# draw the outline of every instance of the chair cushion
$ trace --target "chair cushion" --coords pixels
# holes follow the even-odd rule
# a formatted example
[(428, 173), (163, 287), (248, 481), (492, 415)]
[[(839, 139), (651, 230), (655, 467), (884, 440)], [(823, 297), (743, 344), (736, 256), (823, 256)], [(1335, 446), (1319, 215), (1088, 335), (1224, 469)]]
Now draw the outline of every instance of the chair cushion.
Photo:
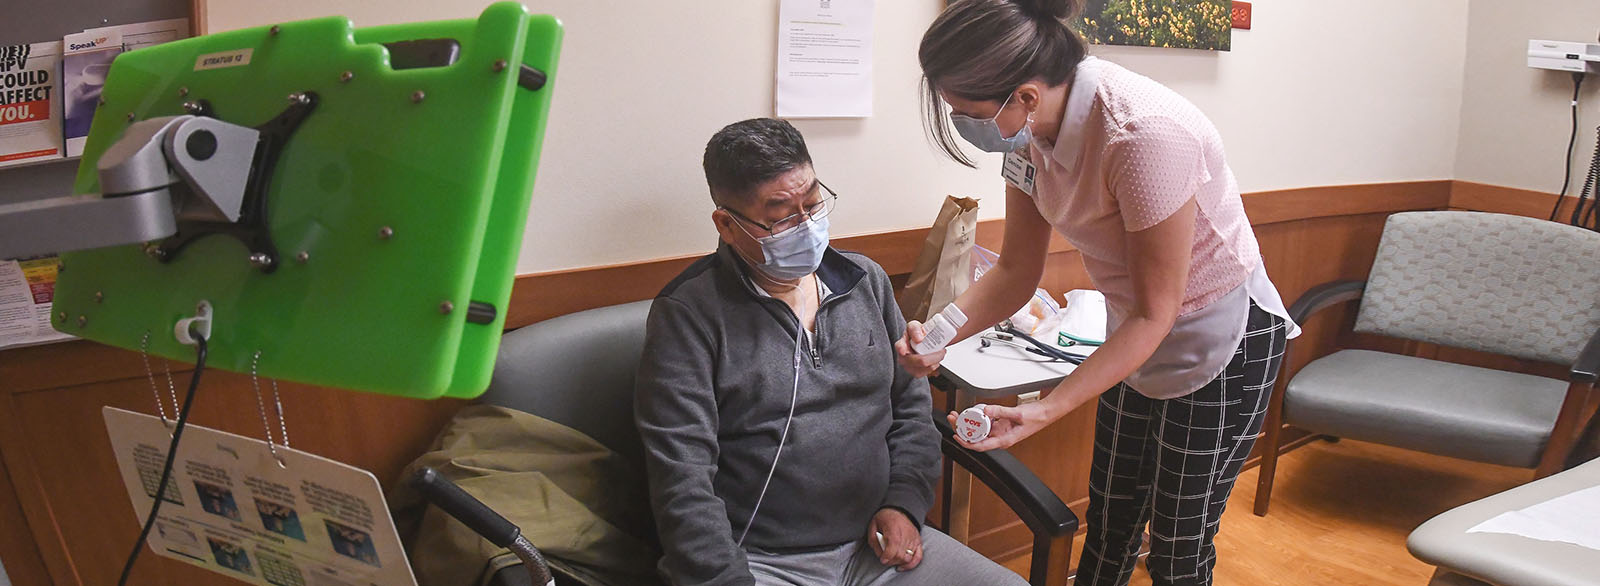
[(1568, 384), (1559, 380), (1367, 350), (1342, 350), (1308, 364), (1288, 383), (1284, 403), (1285, 422), (1315, 432), (1488, 463), (1526, 467), (1535, 467), (1553, 426)]

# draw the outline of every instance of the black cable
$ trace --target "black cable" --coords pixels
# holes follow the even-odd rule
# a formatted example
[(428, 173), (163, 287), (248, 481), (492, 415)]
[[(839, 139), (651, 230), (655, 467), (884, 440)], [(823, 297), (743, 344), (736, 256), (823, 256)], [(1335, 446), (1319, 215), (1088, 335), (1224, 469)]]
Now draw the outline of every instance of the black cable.
[(1596, 149), (1584, 183), (1571, 216), (1571, 225), (1600, 231), (1600, 221), (1597, 221), (1597, 210), (1600, 210), (1600, 194), (1595, 191), (1600, 185), (1600, 127), (1597, 127), (1597, 140)]
[(1574, 92), (1571, 104), (1571, 114), (1572, 120), (1568, 146), (1566, 152), (1562, 189), (1549, 216), (1549, 221), (1555, 221), (1560, 207), (1569, 189), (1572, 170), (1572, 160), (1578, 128), (1579, 116), (1579, 109), (1578, 104), (1581, 88), (1585, 75), (1581, 73), (1573, 73), (1574, 85)]
[(1066, 352), (1038, 340), (1007, 323), (996, 327), (1001, 331), (1023, 340), (1039, 351), (1034, 352), (1057, 360), (1074, 364), (1080, 364), (1084, 361), (1084, 357)]
[(143, 549), (162, 503), (170, 477), (180, 440), (184, 431), (207, 358), (207, 343), (205, 338), (190, 331), (197, 343), (195, 366), (183, 405), (178, 416), (152, 506), (136, 543), (126, 562), (117, 584), (122, 586), (126, 584), (137, 559)]

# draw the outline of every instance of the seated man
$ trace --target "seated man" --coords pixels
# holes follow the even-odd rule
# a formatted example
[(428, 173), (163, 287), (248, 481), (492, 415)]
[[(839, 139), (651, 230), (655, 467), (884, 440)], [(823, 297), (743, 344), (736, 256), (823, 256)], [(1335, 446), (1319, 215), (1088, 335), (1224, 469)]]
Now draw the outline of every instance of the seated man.
[(636, 392), (636, 420), (645, 448), (652, 504), (665, 554), (660, 570), (676, 586), (775, 584), (812, 585), (922, 584), (975, 585), (1026, 584), (1021, 578), (935, 530), (922, 527), (940, 465), (939, 437), (931, 422), (931, 401), (926, 380), (911, 377), (896, 364), (893, 346), (905, 327), (885, 271), (868, 258), (828, 248), (828, 216), (838, 197), (816, 177), (803, 137), (788, 122), (755, 118), (719, 130), (705, 149), (704, 167), (716, 209), (711, 218), (721, 240), (718, 251), (698, 260), (663, 289), (652, 306)]

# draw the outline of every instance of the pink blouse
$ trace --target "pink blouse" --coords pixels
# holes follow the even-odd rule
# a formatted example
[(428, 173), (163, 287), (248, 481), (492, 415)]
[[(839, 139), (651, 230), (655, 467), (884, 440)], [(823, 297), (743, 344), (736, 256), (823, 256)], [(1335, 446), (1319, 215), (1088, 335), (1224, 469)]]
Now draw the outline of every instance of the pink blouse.
[[(1169, 88), (1117, 65), (1091, 57), (1080, 63), (1070, 89), (1065, 115), (1052, 149), (1036, 139), (1030, 147), (1030, 160), (1037, 170), (1033, 198), (1042, 216), (1079, 250), (1090, 278), (1106, 297), (1112, 331), (1135, 304), (1125, 233), (1145, 230), (1163, 221), (1192, 199), (1197, 205), (1190, 268), (1177, 325), (1156, 353), (1127, 383), (1152, 398), (1169, 398), (1190, 393), (1221, 373), (1242, 338), (1251, 300), (1263, 309), (1288, 320), (1283, 303), (1265, 273), (1258, 247), (1217, 129), (1198, 108)], [(1299, 332), (1291, 322), (1291, 337)]]

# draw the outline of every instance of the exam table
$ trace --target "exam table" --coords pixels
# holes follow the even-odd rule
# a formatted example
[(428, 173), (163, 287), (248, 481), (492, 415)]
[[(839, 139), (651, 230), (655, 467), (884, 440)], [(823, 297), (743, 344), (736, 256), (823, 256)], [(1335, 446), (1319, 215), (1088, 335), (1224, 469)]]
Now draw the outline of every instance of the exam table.
[[(1416, 558), (1439, 567), (1431, 586), (1461, 586), (1491, 584), (1498, 586), (1563, 586), (1600, 585), (1600, 551), (1564, 542), (1543, 541), (1514, 535), (1495, 533), (1467, 533), (1468, 529), (1502, 513), (1520, 509), (1587, 488), (1600, 486), (1600, 458), (1571, 469), (1453, 509), (1435, 517), (1414, 530), (1409, 537), (1407, 547)], [(1600, 527), (1589, 527), (1590, 531), (1600, 531)]]

